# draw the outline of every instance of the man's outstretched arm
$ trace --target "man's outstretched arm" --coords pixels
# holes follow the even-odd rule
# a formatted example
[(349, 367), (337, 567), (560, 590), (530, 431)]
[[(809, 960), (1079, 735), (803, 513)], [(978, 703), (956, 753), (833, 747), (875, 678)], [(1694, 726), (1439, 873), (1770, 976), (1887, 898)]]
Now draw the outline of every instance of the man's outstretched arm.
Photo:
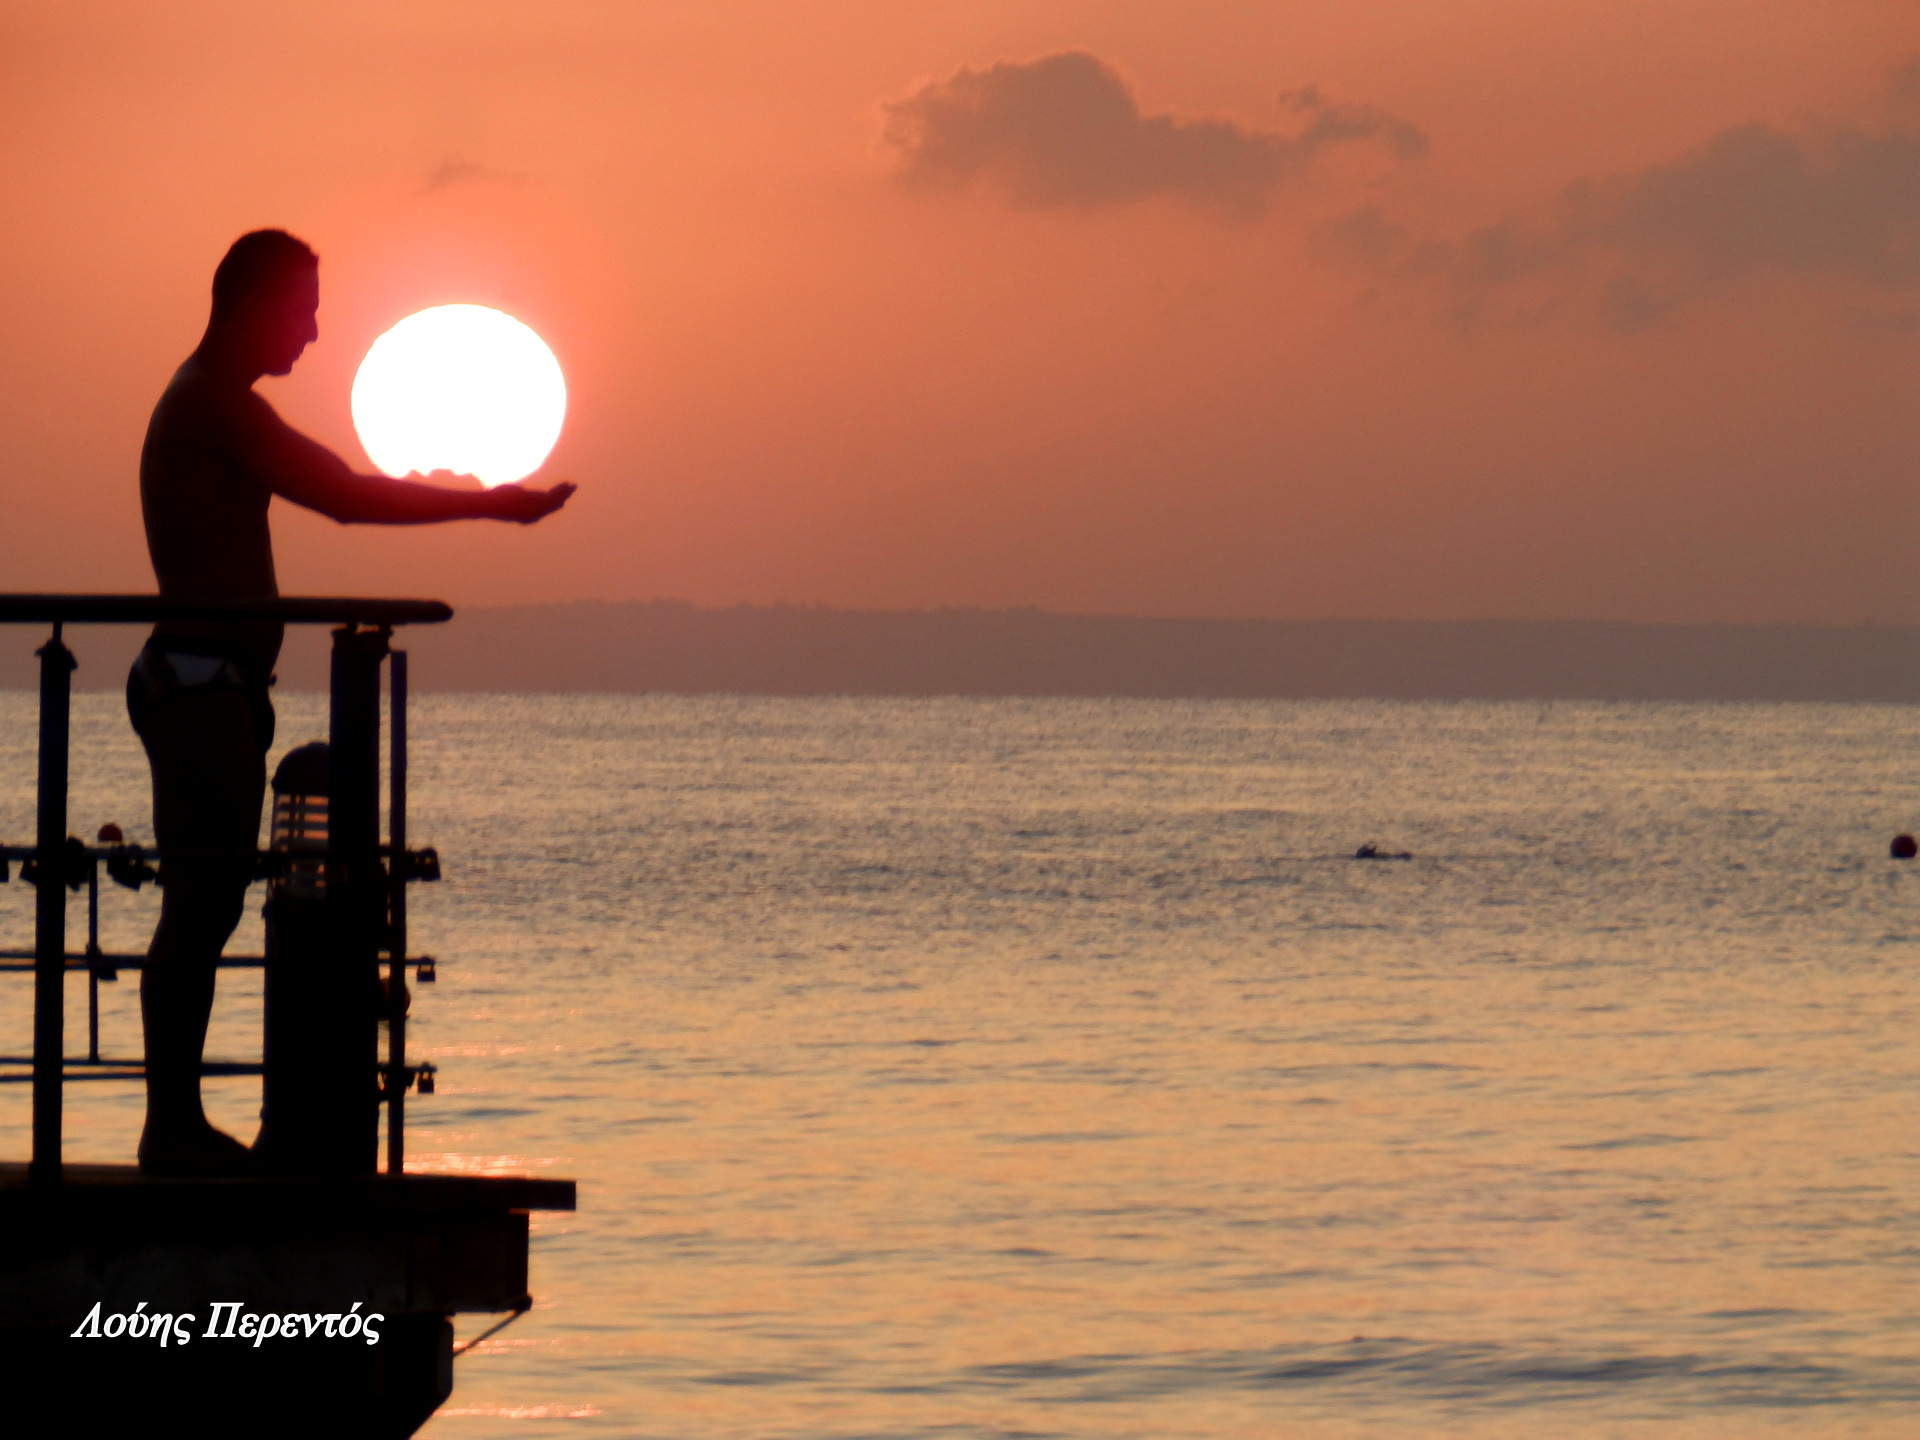
[(341, 523), (406, 525), (483, 517), (529, 524), (562, 507), (576, 487), (564, 482), (544, 491), (511, 484), (488, 490), (455, 490), (390, 477), (357, 473), (330, 450), (286, 425), (262, 398), (249, 394), (231, 436), (236, 460), (278, 495)]

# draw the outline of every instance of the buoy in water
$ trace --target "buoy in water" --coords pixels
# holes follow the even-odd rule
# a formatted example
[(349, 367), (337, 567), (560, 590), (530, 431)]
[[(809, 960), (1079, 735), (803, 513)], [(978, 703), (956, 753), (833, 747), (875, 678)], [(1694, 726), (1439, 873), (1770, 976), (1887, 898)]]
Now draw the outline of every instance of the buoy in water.
[(1895, 859), (1908, 860), (1914, 859), (1920, 852), (1920, 844), (1912, 834), (1902, 833), (1895, 836), (1890, 845), (1890, 856)]

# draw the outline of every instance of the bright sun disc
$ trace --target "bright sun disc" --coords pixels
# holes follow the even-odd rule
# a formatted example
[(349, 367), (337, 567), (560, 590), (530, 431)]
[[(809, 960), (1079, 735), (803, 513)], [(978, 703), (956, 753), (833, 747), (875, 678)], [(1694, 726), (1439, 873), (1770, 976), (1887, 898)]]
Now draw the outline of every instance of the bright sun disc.
[(350, 393), (354, 426), (370, 458), (381, 471), (392, 476), (443, 469), (476, 476), (489, 487), (515, 482), (539, 469), (559, 437), (566, 406), (566, 387), (556, 358), (532, 328), (499, 311), (478, 305), (456, 304), (425, 309), (399, 322), (376, 340), (360, 365)]

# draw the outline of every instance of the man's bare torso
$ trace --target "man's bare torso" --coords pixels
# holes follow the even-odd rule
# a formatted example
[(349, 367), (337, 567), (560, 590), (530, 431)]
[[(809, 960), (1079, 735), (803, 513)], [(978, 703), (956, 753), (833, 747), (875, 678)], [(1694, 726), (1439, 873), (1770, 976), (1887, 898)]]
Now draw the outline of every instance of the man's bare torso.
[[(140, 468), (141, 498), (149, 551), (162, 597), (181, 599), (269, 599), (278, 595), (268, 518), (272, 491), (268, 477), (254, 473), (241, 457), (250, 450), (245, 436), (283, 425), (266, 401), (247, 388), (215, 376), (194, 356), (178, 369), (154, 410), (143, 447)], [(264, 675), (271, 670), (280, 649), (282, 627), (278, 623), (162, 622), (155, 637), (241, 661)]]

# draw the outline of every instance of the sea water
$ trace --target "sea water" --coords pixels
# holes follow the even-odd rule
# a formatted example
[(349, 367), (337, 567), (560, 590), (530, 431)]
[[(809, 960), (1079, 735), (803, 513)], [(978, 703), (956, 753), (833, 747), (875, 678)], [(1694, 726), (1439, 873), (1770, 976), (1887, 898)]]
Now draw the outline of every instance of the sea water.
[[(442, 853), (445, 880), (412, 892), (414, 946), (441, 961), (413, 1004), (413, 1054), (439, 1065), (438, 1094), (409, 1103), (410, 1168), (578, 1178), (579, 1212), (533, 1217), (533, 1312), (466, 1355), (430, 1436), (863, 1437), (1893, 1436), (1910, 1433), (1920, 1396), (1920, 868), (1888, 859), (1889, 837), (1920, 822), (1920, 710), (1862, 707), (423, 696), (413, 710), (413, 832)], [(112, 696), (77, 697), (73, 829), (112, 820), (149, 839), (143, 762)], [(68, 1089), (70, 1158), (128, 1160), (139, 1128), (138, 1087), (96, 1083)], [(0, 838), (31, 836), (32, 696), (0, 696)], [(209, 1054), (258, 1055), (258, 974), (224, 974)], [(108, 948), (144, 946), (156, 902), (108, 888), (102, 923)], [(102, 1052), (138, 1053), (133, 975), (103, 987)], [(215, 1121), (251, 1136), (258, 1081), (209, 1081)], [(0, 976), (0, 1049), (28, 1047), (30, 981)], [(323, 697), (281, 696), (281, 749), (322, 733)], [(26, 1153), (26, 1086), (0, 1086), (0, 1151)], [(0, 925), (28, 945), (31, 891), (0, 889)], [(85, 1050), (83, 987), (69, 986), (69, 1052)], [(259, 947), (257, 904), (233, 948)], [(1353, 860), (1365, 841), (1408, 860)]]

